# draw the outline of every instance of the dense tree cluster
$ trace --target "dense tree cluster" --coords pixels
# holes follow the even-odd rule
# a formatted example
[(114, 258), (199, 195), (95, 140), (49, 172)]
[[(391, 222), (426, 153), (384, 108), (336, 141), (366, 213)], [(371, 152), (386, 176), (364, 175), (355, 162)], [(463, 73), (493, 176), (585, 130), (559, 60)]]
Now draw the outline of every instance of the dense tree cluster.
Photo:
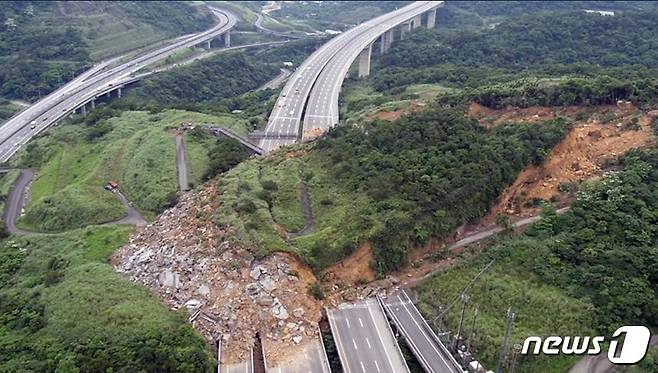
[(443, 28), (463, 29), (470, 27), (476, 28), (489, 27), (507, 19), (514, 18), (524, 15), (543, 12), (597, 10), (619, 12), (645, 10), (657, 10), (658, 6), (655, 2), (640, 1), (523, 1), (450, 1), (445, 4), (437, 14), (437, 23)]
[(542, 220), (538, 222), (524, 235), (494, 247), (478, 260), (481, 265), (496, 257), (497, 265), (538, 276), (544, 282), (565, 290), (571, 296), (589, 301), (597, 308), (595, 324), (596, 329), (602, 332), (613, 330), (622, 325), (656, 325), (658, 321), (658, 249), (655, 244), (658, 238), (658, 151), (633, 151), (621, 158), (618, 165), (623, 171), (610, 173), (600, 181), (583, 185), (569, 212), (558, 215), (551, 209), (547, 209)]
[(486, 213), (491, 203), (528, 163), (541, 164), (553, 145), (561, 139), (569, 124), (561, 119), (537, 125), (506, 125), (487, 130), (473, 120), (465, 119), (459, 110), (445, 110), (431, 109), (420, 113), (402, 118), (395, 122), (375, 122), (360, 128), (339, 127), (333, 130), (323, 139), (318, 141), (317, 150), (326, 161), (340, 183), (354, 192), (365, 193), (373, 199), (376, 213), (385, 224), (374, 237), (377, 269), (383, 273), (393, 270), (405, 262), (408, 247), (425, 243), (431, 237), (444, 237), (461, 224), (474, 221)]
[(467, 89), (453, 94), (448, 94), (439, 98), (439, 102), (447, 104), (455, 104), (473, 101), (485, 106), (495, 109), (500, 109), (509, 105), (517, 107), (542, 106), (599, 105), (606, 105), (615, 104), (620, 100), (629, 100), (640, 106), (650, 105), (658, 101), (658, 80), (649, 79), (629, 81), (604, 76), (596, 79), (586, 79), (574, 78), (556, 81), (531, 79)]
[[(572, 80), (559, 84), (524, 87), (530, 101), (550, 105), (586, 104), (609, 103), (611, 98), (637, 99), (639, 103), (645, 103), (654, 97), (658, 70), (658, 32), (654, 25), (658, 22), (658, 10), (649, 10), (644, 12), (628, 11), (609, 16), (602, 16), (581, 11), (541, 13), (506, 19), (492, 29), (457, 30), (436, 32), (419, 29), (402, 42), (380, 61), (383, 68), (372, 75), (373, 87), (384, 91), (414, 83), (437, 83), (456, 88), (478, 88), (517, 80), (521, 78), (534, 79), (541, 77)], [(485, 92), (476, 92), (473, 96), (490, 95), (500, 88), (500, 96), (506, 96), (511, 92), (511, 87), (497, 86)], [(513, 87), (518, 94), (520, 86)]]
[(278, 74), (278, 67), (267, 64), (257, 64), (241, 52), (221, 55), (161, 74), (147, 80), (131, 93), (141, 101), (158, 105), (172, 106), (193, 105), (207, 103), (239, 95), (256, 88)]
[[(412, 34), (409, 42), (402, 43), (383, 58), (383, 64), (401, 67), (421, 67), (448, 62), (474, 67), (485, 66), (519, 70), (531, 67), (556, 64), (591, 63), (607, 67), (637, 65), (658, 68), (658, 31), (655, 26), (658, 21), (658, 11), (622, 13), (612, 16), (581, 12), (543, 13), (523, 16), (503, 22), (491, 30), (433, 32), (425, 30)], [(418, 43), (432, 46), (432, 48), (416, 48)]]
[[(118, 234), (106, 229), (41, 239), (4, 241), (0, 246), (0, 371), (7, 372), (29, 371), (41, 372), (209, 372), (213, 370), (213, 361), (203, 340), (186, 321), (184, 314), (170, 312), (145, 291), (120, 278), (106, 262), (108, 255), (126, 238), (117, 239)], [(91, 259), (94, 254), (101, 257)]]
[(48, 6), (42, 4), (36, 7), (28, 2), (10, 1), (3, 3), (0, 12), (0, 95), (12, 98), (36, 99), (47, 94), (72, 78), (90, 65), (90, 60), (87, 45), (80, 34), (71, 28), (48, 28), (36, 23), (36, 14)]

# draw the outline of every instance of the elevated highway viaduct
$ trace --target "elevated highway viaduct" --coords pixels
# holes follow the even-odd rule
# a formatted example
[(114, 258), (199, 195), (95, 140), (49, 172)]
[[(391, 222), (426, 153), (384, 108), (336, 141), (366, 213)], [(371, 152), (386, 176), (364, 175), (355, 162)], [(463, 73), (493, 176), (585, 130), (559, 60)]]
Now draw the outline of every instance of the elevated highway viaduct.
[[(260, 146), (266, 153), (282, 146), (292, 144), (302, 137), (309, 138), (316, 128), (321, 132), (336, 124), (338, 120), (338, 96), (342, 83), (349, 68), (357, 57), (361, 54), (360, 75), (367, 75), (369, 71), (371, 51), (375, 41), (379, 39), (380, 51), (385, 54), (389, 49), (396, 33), (403, 36), (411, 28), (420, 27), (424, 17), (428, 26), (433, 28), (436, 21), (436, 9), (442, 5), (443, 1), (418, 1), (363, 23), (337, 36), (322, 46), (306, 59), (290, 78), (281, 93), (270, 116), (263, 136), (260, 141)], [(305, 122), (302, 132), (302, 117)]]

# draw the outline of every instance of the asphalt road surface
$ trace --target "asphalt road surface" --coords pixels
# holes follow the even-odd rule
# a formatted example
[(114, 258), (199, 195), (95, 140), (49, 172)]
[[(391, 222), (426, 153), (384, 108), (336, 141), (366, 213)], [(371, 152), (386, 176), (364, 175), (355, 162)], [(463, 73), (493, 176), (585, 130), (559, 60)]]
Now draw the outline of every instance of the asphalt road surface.
[(189, 190), (188, 175), (185, 153), (185, 147), (183, 137), (181, 134), (177, 134), (175, 138), (176, 146), (176, 162), (178, 181), (180, 191), (185, 191)]
[[(15, 225), (20, 218), (26, 201), (27, 189), (33, 180), (35, 172), (29, 169), (22, 169), (19, 176), (10, 190), (9, 194), (5, 202), (5, 209), (3, 218), (8, 232), (13, 235), (50, 234), (46, 233), (27, 231), (19, 228)], [(122, 219), (102, 224), (103, 226), (122, 224), (140, 226), (146, 225), (146, 221), (121, 192), (117, 190), (116, 194), (121, 203), (127, 208), (127, 214)]]
[(120, 191), (116, 190), (115, 193), (117, 197), (120, 201), (127, 209), (127, 215), (123, 218), (119, 220), (102, 224), (105, 225), (120, 225), (122, 224), (138, 226), (138, 227), (146, 225), (146, 221), (143, 217)]
[(20, 170), (20, 174), (10, 191), (5, 203), (4, 219), (7, 231), (11, 234), (24, 234), (29, 233), (17, 227), (16, 224), (21, 215), (26, 196), (26, 190), (35, 175), (34, 171), (28, 169)]
[(207, 31), (176, 39), (173, 43), (167, 45), (145, 53), (115, 67), (110, 67), (117, 62), (127, 57), (119, 57), (103, 62), (77, 77), (67, 84), (11, 118), (0, 127), (0, 162), (6, 162), (19, 148), (33, 137), (68, 115), (84, 103), (115, 89), (123, 84), (133, 80), (139, 70), (169, 56), (180, 49), (189, 47), (214, 38), (224, 33), (234, 26), (237, 20), (233, 14), (214, 8), (210, 8), (218, 20), (217, 24)]
[(340, 359), (345, 373), (408, 373), (409, 371), (381, 307), (376, 299), (372, 298), (360, 302), (351, 304), (343, 304), (337, 309), (327, 311), (328, 317)]
[(384, 306), (398, 328), (404, 337), (421, 364), (428, 373), (453, 373), (462, 372), (458, 365), (452, 358), (446, 349), (440, 343), (420, 313), (404, 291), (400, 291), (384, 299)]

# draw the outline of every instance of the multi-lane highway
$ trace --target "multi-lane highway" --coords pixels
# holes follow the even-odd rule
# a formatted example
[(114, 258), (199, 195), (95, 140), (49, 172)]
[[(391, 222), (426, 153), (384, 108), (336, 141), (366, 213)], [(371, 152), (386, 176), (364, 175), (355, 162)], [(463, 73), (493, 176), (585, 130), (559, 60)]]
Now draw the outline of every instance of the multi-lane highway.
[(342, 305), (337, 309), (326, 311), (341, 363), (345, 373), (396, 373), (409, 372), (408, 368), (391, 330), (381, 307), (376, 299), (372, 298), (360, 302)]
[(260, 146), (267, 152), (282, 146), (295, 143), (300, 134), (300, 124), (305, 108), (309, 123), (304, 129), (307, 133), (315, 128), (326, 128), (337, 123), (338, 111), (338, 94), (347, 70), (358, 54), (384, 32), (423, 13), (440, 5), (440, 1), (415, 2), (397, 10), (378, 17), (361, 24), (339, 35), (327, 42), (306, 59), (290, 78), (281, 93), (269, 118), (265, 132), (266, 136), (260, 142)]
[(127, 82), (134, 80), (134, 75), (141, 69), (165, 58), (182, 48), (190, 47), (217, 37), (229, 31), (235, 24), (237, 20), (233, 14), (216, 8), (209, 8), (217, 18), (218, 23), (210, 29), (203, 32), (179, 38), (174, 42), (163, 47), (153, 50), (115, 67), (110, 66), (126, 57), (118, 57), (94, 67), (10, 119), (0, 129), (0, 162), (6, 162), (19, 148), (33, 137), (43, 131), (81, 106), (99, 96), (114, 90)]
[(426, 372), (431, 373), (451, 373), (464, 372), (457, 363), (432, 330), (406, 293), (402, 290), (387, 297), (383, 300), (384, 306), (397, 328), (402, 334)]
[(319, 76), (309, 96), (303, 123), (303, 138), (311, 138), (317, 136), (338, 123), (339, 117), (339, 111), (338, 104), (340, 89), (350, 67), (361, 52), (376, 41), (378, 37), (394, 27), (436, 7), (440, 5), (442, 1), (429, 1), (425, 2), (416, 2), (408, 7), (408, 9), (403, 8), (396, 12), (390, 13), (386, 19), (373, 25), (367, 31), (360, 34), (345, 47), (332, 57)]

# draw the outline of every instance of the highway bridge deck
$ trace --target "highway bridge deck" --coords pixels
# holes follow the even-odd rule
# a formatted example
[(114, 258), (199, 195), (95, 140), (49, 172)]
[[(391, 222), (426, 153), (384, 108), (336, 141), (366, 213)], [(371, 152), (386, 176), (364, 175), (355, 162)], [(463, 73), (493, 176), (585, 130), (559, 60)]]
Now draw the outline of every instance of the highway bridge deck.
[(463, 371), (446, 348), (440, 341), (413, 303), (404, 290), (402, 290), (382, 299), (384, 307), (394, 323), (409, 345), (412, 351), (427, 373), (455, 373)]
[(372, 298), (352, 304), (343, 304), (337, 309), (327, 311), (328, 317), (340, 359), (345, 373), (409, 373), (408, 368), (382, 309), (377, 299)]

